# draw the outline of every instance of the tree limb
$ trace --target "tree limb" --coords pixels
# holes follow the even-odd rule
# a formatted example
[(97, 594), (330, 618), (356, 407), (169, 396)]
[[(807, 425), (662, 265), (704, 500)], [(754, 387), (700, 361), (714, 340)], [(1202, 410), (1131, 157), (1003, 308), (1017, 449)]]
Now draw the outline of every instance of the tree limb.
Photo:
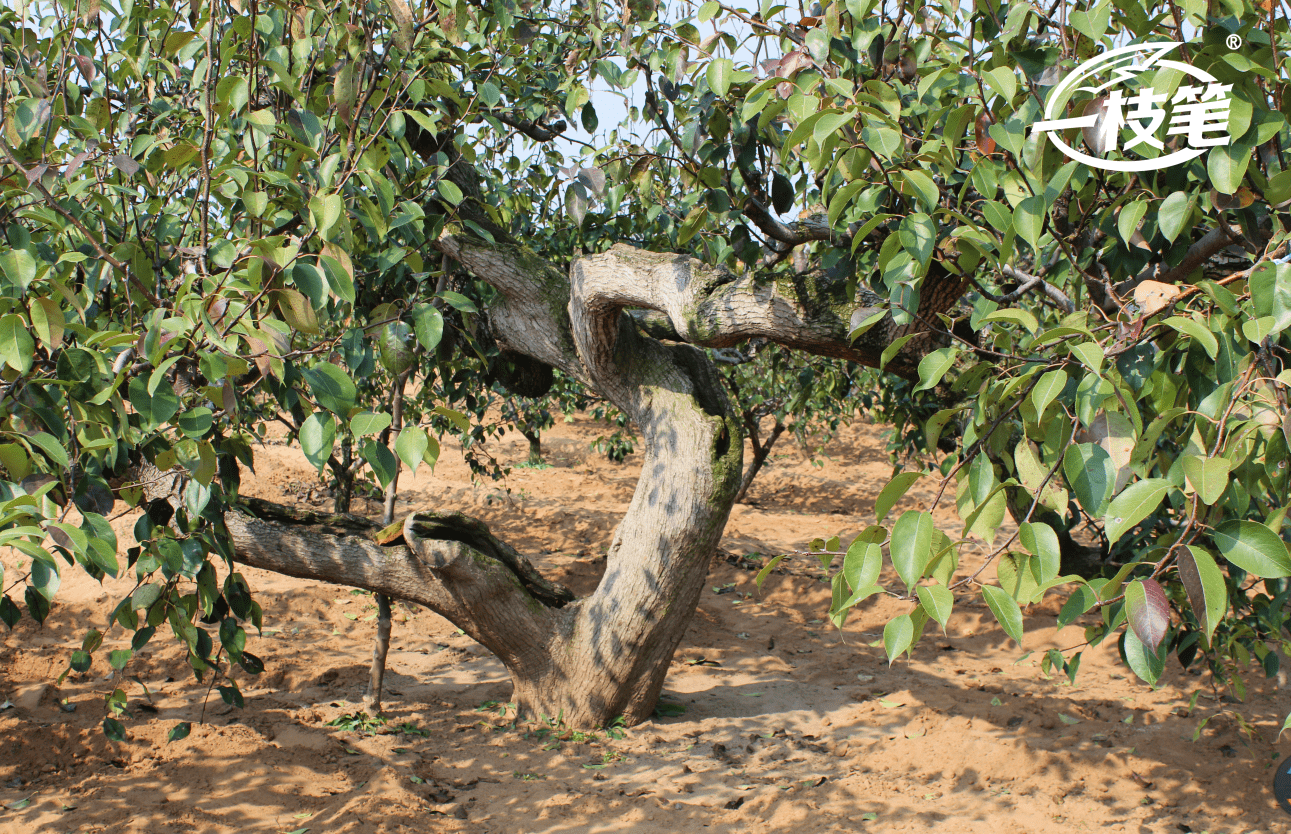
[(1145, 280), (1153, 280), (1163, 283), (1179, 283), (1218, 252), (1241, 238), (1240, 228), (1232, 227), (1225, 221), (1209, 232), (1190, 247), (1179, 264), (1163, 271), (1160, 263), (1151, 265), (1133, 278), (1116, 285), (1115, 290), (1118, 296), (1126, 297), (1132, 294), (1134, 289)]
[(518, 652), (539, 650), (548, 629), (547, 612), (574, 598), (571, 591), (545, 579), (519, 553), (494, 537), (482, 523), (459, 514), (417, 513), (406, 519), (402, 536), (383, 546), (374, 540), (378, 525), (355, 515), (307, 512), (251, 497), (223, 516), (234, 546), (235, 562), (280, 573), (364, 589), (425, 606), (448, 618), (504, 660)]
[(974, 277), (972, 282), (983, 296), (990, 300), (1000, 304), (1013, 302), (1029, 291), (1038, 287), (1048, 297), (1062, 308), (1067, 313), (1074, 312), (1074, 304), (1067, 295), (1060, 290), (1044, 281), (1042, 277), (1030, 274), (1006, 265), (1001, 267), (1001, 271), (1005, 276), (1023, 283), (1018, 288), (1011, 292), (1001, 296), (994, 295), (981, 286)]

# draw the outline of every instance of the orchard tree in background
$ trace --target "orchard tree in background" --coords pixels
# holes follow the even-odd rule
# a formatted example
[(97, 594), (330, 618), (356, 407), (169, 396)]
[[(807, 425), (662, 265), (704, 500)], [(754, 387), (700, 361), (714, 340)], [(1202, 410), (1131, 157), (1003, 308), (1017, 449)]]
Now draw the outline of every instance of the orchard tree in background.
[[(921, 426), (926, 447), (954, 446), (933, 470), (900, 472), (878, 496), (875, 525), (860, 519), (835, 581), (834, 618), (874, 593), (896, 594), (910, 604), (883, 632), (890, 659), (910, 649), (929, 621), (945, 625), (957, 595), (980, 591), (1010, 637), (1022, 641), (1022, 606), (1060, 585), (1072, 588), (1062, 620), (1100, 609), (1090, 642), (1116, 634), (1133, 671), (1155, 681), (1171, 651), (1187, 664), (1200, 658), (1237, 689), (1250, 662), (1274, 671), (1287, 638), (1288, 352), (1291, 331), (1285, 61), (1290, 46), (1283, 6), (1245, 1), (972, 4), (846, 0), (812, 8), (594, 2), (566, 7), (507, 2), (122, 2), (68, 0), (0, 8), (0, 274), (0, 525), (0, 543), (23, 553), (25, 567), (4, 577), (0, 618), (45, 620), (65, 566), (138, 580), (111, 617), (134, 638), (106, 659), (116, 669), (166, 627), (233, 704), (242, 701), (228, 668), (261, 669), (245, 633), (263, 617), (239, 564), (359, 587), (435, 609), (496, 654), (509, 669), (521, 709), (587, 726), (649, 717), (741, 484), (744, 423), (704, 348), (735, 349), (752, 339), (884, 370), (904, 382), (891, 414), (940, 406)], [(474, 519), (421, 512), (390, 528), (349, 515), (305, 512), (238, 497), (239, 475), (270, 420), (287, 419), (309, 459), (391, 484), (398, 467), (434, 461), (433, 420), (461, 422), (490, 380), (454, 364), (485, 328), (507, 359), (513, 389), (534, 397), (560, 372), (627, 414), (643, 443), (642, 479), (615, 534), (600, 587), (576, 600)], [(1185, 40), (1174, 57), (1231, 87), (1226, 143), (1170, 168), (1124, 173), (1076, 163), (1032, 129), (1056, 83), (1078, 63), (1123, 44)], [(1120, 145), (1112, 97), (1077, 91), (1064, 117), (1105, 110), (1104, 127), (1054, 134), (1099, 156), (1148, 159), (1184, 141), (1158, 123), (1133, 147)], [(105, 519), (115, 497), (148, 505), (125, 555)], [(935, 506), (888, 519), (894, 501), (920, 476), (937, 485)], [(590, 90), (616, 90), (630, 100), (624, 124), (601, 126)], [(1185, 75), (1162, 65), (1134, 80), (1175, 95)], [(955, 537), (934, 528), (931, 511), (953, 500), (965, 526)], [(573, 120), (597, 136), (572, 162), (560, 149)], [(91, 631), (71, 667), (88, 669), (105, 635)], [(980, 539), (991, 549), (965, 576), (959, 554)], [(397, 391), (420, 391), (394, 434)], [(124, 694), (116, 691), (106, 729), (119, 738)], [(900, 584), (876, 584), (887, 561)], [(1077, 656), (1047, 658), (1073, 672)]]

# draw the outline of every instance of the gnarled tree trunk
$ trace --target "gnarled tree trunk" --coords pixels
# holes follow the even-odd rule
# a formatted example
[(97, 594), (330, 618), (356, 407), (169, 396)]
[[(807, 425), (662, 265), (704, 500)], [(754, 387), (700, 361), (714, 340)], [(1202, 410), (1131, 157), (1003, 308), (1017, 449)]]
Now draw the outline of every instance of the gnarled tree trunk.
[[(604, 395), (637, 424), (645, 447), (642, 473), (628, 510), (615, 533), (602, 582), (590, 597), (564, 604), (567, 597), (541, 580), (523, 558), (468, 518), (418, 514), (405, 521), (403, 542), (380, 545), (352, 518), (285, 519), (234, 511), (225, 515), (239, 561), (270, 570), (361, 587), (426, 606), (446, 617), (499, 657), (511, 673), (518, 707), (530, 714), (561, 718), (574, 725), (601, 726), (621, 716), (630, 725), (652, 714), (668, 665), (695, 607), (740, 484), (743, 442), (740, 421), (728, 402), (715, 367), (697, 346), (725, 347), (758, 335), (806, 351), (876, 364), (884, 348), (905, 331), (887, 319), (853, 345), (849, 330), (882, 310), (875, 300), (838, 298), (839, 288), (741, 279), (691, 258), (615, 246), (608, 253), (577, 259), (566, 275), (511, 240), (474, 206), (483, 202), (472, 170), (455, 166), (453, 175), (469, 198), (459, 210), (495, 237), (488, 241), (454, 220), (436, 245), (500, 292), (488, 313), (500, 346), (558, 368)], [(910, 375), (935, 338), (914, 339), (888, 366)]]

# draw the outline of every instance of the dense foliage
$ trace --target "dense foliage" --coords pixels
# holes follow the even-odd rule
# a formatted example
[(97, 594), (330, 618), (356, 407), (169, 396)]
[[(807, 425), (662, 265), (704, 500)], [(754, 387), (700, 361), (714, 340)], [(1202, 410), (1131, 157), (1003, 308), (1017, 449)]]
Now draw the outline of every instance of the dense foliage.
[[(900, 472), (879, 496), (875, 525), (859, 523), (835, 580), (834, 618), (874, 593), (898, 594), (912, 606), (884, 630), (891, 659), (910, 649), (930, 620), (945, 626), (957, 594), (978, 586), (1009, 636), (1023, 640), (1021, 608), (1059, 585), (1075, 584), (1061, 621), (1101, 609), (1090, 642), (1116, 634), (1130, 668), (1154, 682), (1172, 651), (1187, 665), (1201, 658), (1235, 688), (1251, 660), (1274, 672), (1287, 641), (1291, 311), (1284, 57), (1291, 47), (1281, 6), (1247, 0), (974, 4), (845, 0), (804, 11), (769, 1), (758, 8), (637, 2), (549, 7), (507, 1), (149, 2), (64, 1), (0, 7), (0, 275), (0, 544), (22, 551), (26, 567), (1, 579), (0, 618), (47, 617), (63, 565), (139, 579), (113, 616), (141, 648), (164, 623), (187, 645), (197, 674), (232, 662), (257, 670), (243, 629), (262, 615), (233, 563), (220, 518), (270, 421), (286, 420), (309, 460), (347, 486), (366, 477), (385, 488), (400, 468), (436, 460), (439, 431), (468, 432), (501, 363), (482, 332), (490, 294), (430, 246), (450, 219), (489, 241), (490, 231), (456, 213), (466, 196), (448, 175), (453, 165), (473, 165), (485, 182), (488, 218), (558, 265), (618, 243), (689, 253), (738, 275), (759, 271), (825, 304), (865, 297), (882, 309), (855, 327), (858, 338), (883, 315), (911, 330), (878, 358), (903, 378), (873, 397), (894, 420), (915, 419), (910, 444), (955, 449), (933, 468)], [(1230, 142), (1161, 171), (1106, 171), (1075, 162), (1032, 129), (1054, 84), (1076, 64), (1116, 45), (1187, 39), (1175, 57), (1231, 86)], [(188, 476), (177, 515), (145, 514), (123, 563), (107, 520), (113, 493), (137, 503), (151, 486), (130, 478), (140, 460)], [(887, 519), (887, 512), (917, 478), (939, 481), (937, 506), (953, 500), (965, 526), (955, 537), (934, 528), (931, 508)], [(592, 91), (624, 94), (629, 112), (622, 125), (600, 125)], [(993, 549), (971, 575), (955, 579), (962, 546), (982, 539)], [(1174, 95), (1185, 77), (1162, 66), (1137, 79)], [(390, 403), (406, 379), (416, 391), (394, 436)], [(935, 334), (918, 363), (897, 366), (899, 350)], [(84, 670), (104, 636), (92, 631), (71, 666)], [(590, 145), (560, 144), (572, 121), (596, 137)], [(516, 424), (541, 429), (543, 414), (514, 412)], [(1079, 654), (1047, 659), (1074, 673)], [(877, 585), (885, 561), (901, 584)], [(1160, 154), (1145, 141), (1126, 158)]]

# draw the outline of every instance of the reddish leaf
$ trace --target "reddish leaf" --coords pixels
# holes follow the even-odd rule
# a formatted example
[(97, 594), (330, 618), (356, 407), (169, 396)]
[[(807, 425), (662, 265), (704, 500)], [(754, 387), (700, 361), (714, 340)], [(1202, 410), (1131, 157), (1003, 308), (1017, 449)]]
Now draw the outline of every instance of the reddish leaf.
[(975, 136), (976, 144), (980, 152), (984, 154), (989, 154), (993, 152), (996, 146), (996, 142), (989, 136), (989, 129), (992, 123), (989, 113), (983, 112), (976, 121), (975, 128)]
[(1155, 653), (1166, 632), (1169, 622), (1169, 605), (1163, 589), (1154, 579), (1135, 580), (1126, 587), (1125, 596), (1125, 608), (1130, 625), (1137, 637), (1151, 652)]
[(78, 153), (74, 156), (64, 170), (64, 176), (70, 179), (84, 162), (90, 154), (89, 150)]
[(137, 161), (125, 154), (115, 154), (112, 159), (114, 165), (124, 174), (128, 177), (131, 177), (140, 170), (140, 165)]
[(86, 80), (92, 82), (96, 76), (96, 70), (92, 59), (87, 56), (77, 54), (74, 58), (77, 67)]
[(907, 51), (901, 57), (897, 66), (897, 73), (902, 80), (908, 82), (914, 80), (917, 76), (917, 67), (913, 52)]
[(1096, 115), (1097, 119), (1094, 125), (1082, 128), (1085, 144), (1093, 154), (1100, 155), (1117, 146), (1119, 135), (1119, 126), (1107, 122), (1107, 96), (1100, 96), (1088, 102), (1084, 108), (1082, 116)]

